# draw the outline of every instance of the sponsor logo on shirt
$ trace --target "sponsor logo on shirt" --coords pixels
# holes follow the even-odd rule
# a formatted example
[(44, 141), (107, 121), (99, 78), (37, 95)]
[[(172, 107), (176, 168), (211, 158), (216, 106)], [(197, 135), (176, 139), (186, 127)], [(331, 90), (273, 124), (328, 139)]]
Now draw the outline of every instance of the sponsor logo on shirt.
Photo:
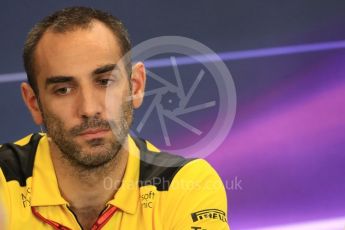
[(155, 194), (153, 191), (150, 191), (146, 193), (141, 195), (140, 197), (141, 201), (142, 207), (147, 208), (152, 208), (153, 206), (153, 202)]
[(26, 189), (26, 193), (21, 193), (21, 198), (23, 205), (24, 208), (32, 206), (31, 205), (31, 187), (29, 187)]
[(218, 209), (207, 209), (192, 213), (191, 212), (191, 217), (194, 223), (195, 222), (205, 219), (215, 219), (220, 220), (224, 222), (227, 222), (227, 220), (225, 212)]
[(207, 230), (207, 229), (200, 227), (192, 226), (191, 229), (194, 230)]

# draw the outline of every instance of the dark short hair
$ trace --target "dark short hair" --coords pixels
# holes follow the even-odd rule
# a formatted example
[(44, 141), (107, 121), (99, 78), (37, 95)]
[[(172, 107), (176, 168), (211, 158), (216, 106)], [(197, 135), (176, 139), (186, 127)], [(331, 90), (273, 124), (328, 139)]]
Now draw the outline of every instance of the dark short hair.
[(122, 22), (111, 14), (96, 9), (85, 7), (70, 7), (58, 11), (44, 18), (34, 26), (28, 34), (24, 45), (23, 56), (24, 65), (28, 80), (35, 93), (38, 94), (38, 88), (36, 79), (35, 60), (34, 54), (38, 43), (44, 34), (48, 29), (56, 33), (63, 33), (79, 29), (88, 29), (93, 21), (97, 20), (105, 24), (114, 34), (120, 44), (122, 55), (126, 55), (126, 70), (129, 76), (131, 73), (131, 60), (129, 52), (130, 52), (131, 46), (128, 33)]

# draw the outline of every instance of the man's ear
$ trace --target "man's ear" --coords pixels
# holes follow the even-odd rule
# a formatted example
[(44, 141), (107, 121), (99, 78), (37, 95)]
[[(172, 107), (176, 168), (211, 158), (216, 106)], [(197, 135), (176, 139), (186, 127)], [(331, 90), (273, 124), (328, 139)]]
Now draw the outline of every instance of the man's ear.
[(31, 114), (34, 121), (37, 125), (41, 125), (43, 122), (42, 114), (41, 113), (38, 103), (38, 99), (35, 94), (32, 88), (28, 83), (24, 82), (21, 85), (21, 89), (22, 97), (25, 103)]
[(146, 73), (144, 64), (141, 62), (137, 62), (132, 68), (132, 75), (130, 79), (132, 86), (132, 100), (133, 108), (135, 108), (135, 109), (140, 107), (143, 101), (145, 88), (146, 80)]

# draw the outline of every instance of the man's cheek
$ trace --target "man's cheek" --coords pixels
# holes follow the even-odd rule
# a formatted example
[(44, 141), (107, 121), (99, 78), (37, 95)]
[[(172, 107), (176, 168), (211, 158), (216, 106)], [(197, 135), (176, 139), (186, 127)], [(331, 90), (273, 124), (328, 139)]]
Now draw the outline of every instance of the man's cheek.
[(117, 122), (120, 118), (120, 108), (119, 110), (118, 105), (115, 106), (111, 107), (109, 107), (107, 108), (106, 113), (106, 120), (112, 123), (114, 122), (117, 123)]

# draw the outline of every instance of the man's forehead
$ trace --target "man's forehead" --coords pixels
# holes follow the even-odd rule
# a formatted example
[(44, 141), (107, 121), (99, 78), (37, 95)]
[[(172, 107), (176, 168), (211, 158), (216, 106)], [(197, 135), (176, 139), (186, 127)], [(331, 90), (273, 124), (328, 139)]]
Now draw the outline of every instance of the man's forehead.
[(47, 31), (43, 36), (37, 47), (35, 54), (36, 65), (38, 72), (51, 70), (56, 71), (56, 69), (63, 71), (65, 71), (65, 67), (70, 68), (71, 66), (86, 65), (92, 63), (93, 66), (88, 66), (93, 69), (96, 65), (100, 65), (103, 63), (116, 62), (121, 58), (122, 54), (120, 44), (111, 30), (101, 22), (93, 22), (93, 24), (87, 28), (81, 28), (61, 33), (57, 33), (52, 30)]

